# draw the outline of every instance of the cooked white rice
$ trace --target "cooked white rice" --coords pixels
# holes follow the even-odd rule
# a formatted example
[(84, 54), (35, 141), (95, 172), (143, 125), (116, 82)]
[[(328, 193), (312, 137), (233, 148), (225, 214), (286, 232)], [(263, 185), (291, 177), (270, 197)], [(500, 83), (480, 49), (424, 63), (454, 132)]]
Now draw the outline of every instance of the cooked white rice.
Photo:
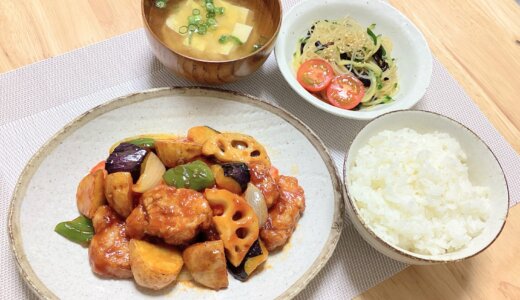
[(457, 141), (445, 133), (420, 134), (411, 129), (406, 128), (396, 131), (384, 131), (371, 138), (367, 144), (358, 151), (349, 174), (351, 182), (350, 191), (354, 198), (361, 215), (366, 224), (384, 240), (403, 249), (416, 253), (434, 255), (455, 251), (464, 247), (475, 237), (481, 233), (488, 218), (489, 192), (487, 187), (473, 186), (468, 177), (468, 169), (466, 163), (466, 155)]

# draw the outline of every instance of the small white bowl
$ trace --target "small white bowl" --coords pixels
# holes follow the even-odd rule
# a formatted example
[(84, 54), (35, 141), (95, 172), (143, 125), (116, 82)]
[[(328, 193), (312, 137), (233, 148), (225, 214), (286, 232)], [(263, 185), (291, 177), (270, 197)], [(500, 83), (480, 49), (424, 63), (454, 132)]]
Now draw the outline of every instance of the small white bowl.
[[(391, 258), (409, 264), (430, 264), (457, 261), (471, 257), (481, 252), (493, 243), (502, 230), (508, 213), (509, 203), (509, 197), (507, 183), (502, 168), (490, 148), (473, 132), (463, 125), (447, 117), (435, 113), (415, 110), (393, 112), (381, 116), (372, 121), (361, 130), (351, 144), (346, 155), (343, 172), (344, 178), (344, 197), (347, 212), (355, 227), (364, 239), (377, 250)], [(349, 173), (359, 149), (365, 145), (371, 137), (384, 130), (397, 130), (404, 128), (410, 128), (420, 133), (441, 132), (447, 133), (459, 142), (463, 150), (467, 155), (467, 162), (469, 178), (474, 185), (490, 187), (490, 215), (483, 232), (475, 238), (465, 247), (457, 251), (440, 255), (424, 255), (415, 253), (402, 249), (383, 240), (366, 224), (359, 212), (354, 199), (350, 192), (350, 183)]]
[[(285, 16), (275, 49), (275, 53), (278, 65), (287, 82), (297, 93), (307, 101), (320, 109), (339, 116), (352, 119), (369, 120), (388, 112), (410, 108), (422, 98), (430, 82), (432, 70), (432, 59), (429, 47), (422, 34), (410, 20), (388, 3), (378, 0), (331, 0), (317, 1), (309, 0), (300, 3), (292, 8)], [(364, 26), (368, 26), (372, 23), (376, 23), (375, 33), (390, 37), (394, 48), (391, 54), (396, 60), (400, 87), (399, 91), (394, 97), (395, 101), (366, 110), (356, 111), (341, 109), (320, 100), (304, 89), (297, 81), (292, 66), (293, 54), (296, 50), (298, 39), (304, 36), (315, 21), (326, 19), (330, 20), (343, 18), (348, 15)]]

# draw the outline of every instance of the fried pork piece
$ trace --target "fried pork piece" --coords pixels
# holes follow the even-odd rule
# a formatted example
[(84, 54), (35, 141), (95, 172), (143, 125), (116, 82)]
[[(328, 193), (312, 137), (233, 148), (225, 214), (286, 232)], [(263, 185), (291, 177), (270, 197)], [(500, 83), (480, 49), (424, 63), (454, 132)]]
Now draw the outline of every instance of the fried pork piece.
[(211, 225), (212, 219), (212, 211), (207, 201), (201, 193), (188, 189), (178, 189), (164, 185), (160, 185), (155, 188), (144, 193), (141, 197), (139, 206), (135, 208), (127, 219), (128, 235), (132, 238), (140, 239), (146, 234), (158, 237), (163, 238), (166, 243), (174, 245), (182, 245), (191, 241), (202, 230), (208, 229)]
[(106, 203), (106, 199), (104, 193), (105, 180), (106, 174), (105, 170), (100, 169), (95, 172), (84, 177), (79, 184), (77, 189), (76, 196), (76, 201), (79, 212), (89, 218), (92, 218), (98, 208)]
[(109, 206), (101, 206), (96, 212), (93, 219), (93, 224), (96, 232), (91, 241), (89, 247), (89, 259), (93, 272), (103, 277), (122, 278), (132, 278), (132, 273), (130, 267), (129, 244), (129, 240), (126, 236), (126, 231), (125, 224), (115, 213)]
[(280, 197), (269, 211), (268, 219), (260, 231), (260, 236), (266, 247), (270, 251), (286, 244), (286, 243), (291, 236), (301, 215), (305, 208), (305, 199), (303, 189), (299, 186), (296, 178), (288, 176), (280, 176), (277, 181), (277, 185), (280, 192)]
[(143, 239), (145, 235), (145, 230), (148, 225), (147, 216), (143, 205), (141, 203), (133, 210), (126, 220), (127, 230), (127, 235), (134, 239)]
[(208, 229), (204, 230), (203, 231), (203, 239), (206, 241), (212, 241), (219, 240), (221, 239), (219, 234), (214, 224), (212, 224)]
[(257, 188), (261, 190), (266, 202), (268, 208), (272, 207), (274, 203), (279, 197), (279, 192), (278, 187), (275, 181), (272, 177), (270, 173), (270, 167), (263, 164), (257, 163), (253, 163), (249, 165), (250, 169), (250, 180)]
[(94, 228), (95, 233), (98, 233), (105, 229), (114, 223), (121, 222), (118, 215), (117, 214), (112, 208), (107, 205), (103, 205), (97, 209), (92, 219), (92, 223)]

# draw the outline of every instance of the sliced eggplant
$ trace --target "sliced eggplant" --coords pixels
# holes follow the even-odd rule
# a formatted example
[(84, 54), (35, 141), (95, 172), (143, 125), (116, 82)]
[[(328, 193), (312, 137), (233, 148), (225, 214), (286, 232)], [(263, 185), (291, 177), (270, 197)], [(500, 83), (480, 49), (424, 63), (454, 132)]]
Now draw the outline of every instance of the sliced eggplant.
[(118, 172), (130, 172), (132, 176), (134, 183), (139, 179), (141, 166), (147, 153), (146, 149), (130, 143), (120, 143), (109, 156), (106, 161), (105, 170), (110, 174)]
[(224, 176), (233, 178), (240, 186), (243, 192), (247, 189), (247, 185), (250, 181), (250, 174), (248, 166), (244, 163), (225, 163), (221, 165), (223, 169), (224, 173)]
[(218, 164), (216, 164), (211, 166), (211, 170), (214, 176), (215, 180), (215, 182), (218, 188), (227, 190), (235, 194), (240, 194), (242, 190), (240, 184), (230, 177), (226, 177), (223, 170), (222, 166)]
[(253, 244), (246, 255), (244, 259), (238, 267), (233, 266), (232, 264), (228, 262), (227, 266), (232, 276), (238, 280), (242, 281), (246, 281), (249, 276), (263, 263), (267, 260), (268, 252), (262, 242), (258, 239)]
[(250, 174), (248, 166), (244, 163), (224, 163), (219, 165), (213, 165), (212, 170), (214, 174), (216, 183), (218, 187), (226, 189), (236, 194), (241, 194), (247, 189), (247, 185), (250, 181)]

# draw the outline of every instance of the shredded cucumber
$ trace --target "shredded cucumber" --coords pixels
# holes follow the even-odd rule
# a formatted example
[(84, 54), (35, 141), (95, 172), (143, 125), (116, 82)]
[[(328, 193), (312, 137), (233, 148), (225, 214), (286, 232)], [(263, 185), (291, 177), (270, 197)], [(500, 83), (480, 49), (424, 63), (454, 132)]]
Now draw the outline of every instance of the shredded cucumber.
[(369, 75), (371, 83), (369, 88), (365, 91), (365, 94), (361, 101), (362, 104), (365, 103), (369, 102), (375, 94), (376, 90), (376, 80), (377, 82), (376, 76), (373, 71), (369, 71)]

